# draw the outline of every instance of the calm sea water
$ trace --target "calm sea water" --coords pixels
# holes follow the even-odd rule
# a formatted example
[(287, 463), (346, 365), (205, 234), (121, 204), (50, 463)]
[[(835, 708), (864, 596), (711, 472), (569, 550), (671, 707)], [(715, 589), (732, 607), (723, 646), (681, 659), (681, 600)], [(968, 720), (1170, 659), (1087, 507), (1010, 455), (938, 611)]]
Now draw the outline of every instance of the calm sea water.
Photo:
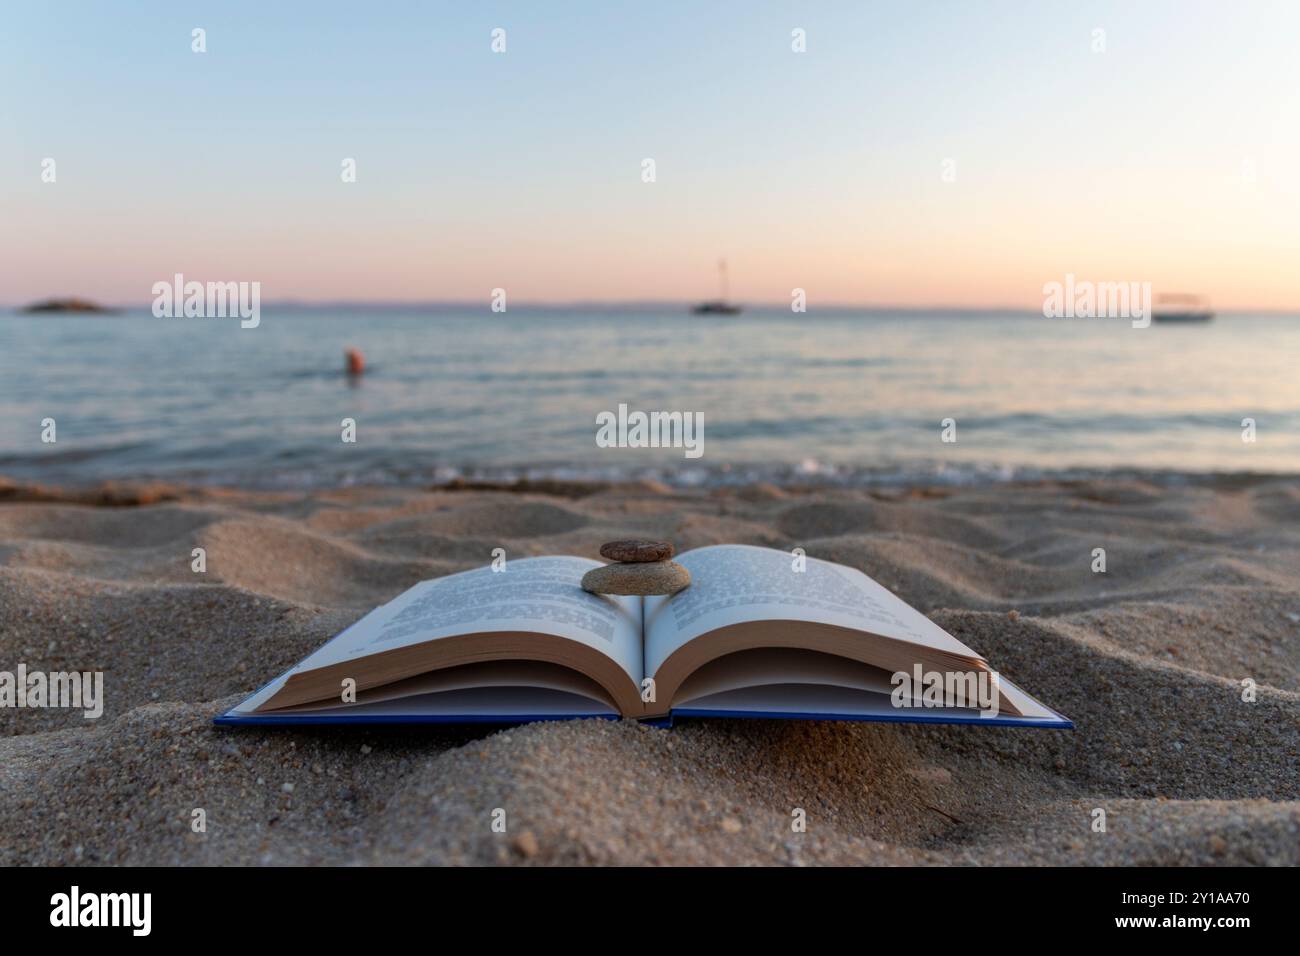
[[(0, 475), (52, 482), (159, 477), (276, 487), (369, 482), (426, 482), (464, 475), (654, 476), (677, 484), (765, 480), (885, 482), (915, 479), (965, 481), (1111, 469), (1188, 472), (1300, 472), (1300, 317), (1221, 315), (1210, 325), (1132, 329), (1126, 320), (1051, 319), (1017, 314), (817, 313), (752, 312), (736, 317), (694, 317), (675, 310), (629, 312), (359, 308), (307, 309), (269, 306), (256, 330), (229, 319), (157, 319), (145, 312), (107, 317), (0, 315)], [(623, 402), (633, 409), (691, 411), (704, 415), (704, 457), (687, 461), (680, 450), (604, 449), (595, 445), (596, 415)], [(362, 348), (370, 368), (357, 382), (343, 374), (343, 349)], [(343, 418), (357, 420), (357, 443), (340, 441)], [(57, 421), (57, 442), (40, 442), (44, 418)], [(957, 421), (955, 444), (939, 439), (945, 417)], [(1256, 421), (1257, 441), (1242, 441), (1242, 419)]]

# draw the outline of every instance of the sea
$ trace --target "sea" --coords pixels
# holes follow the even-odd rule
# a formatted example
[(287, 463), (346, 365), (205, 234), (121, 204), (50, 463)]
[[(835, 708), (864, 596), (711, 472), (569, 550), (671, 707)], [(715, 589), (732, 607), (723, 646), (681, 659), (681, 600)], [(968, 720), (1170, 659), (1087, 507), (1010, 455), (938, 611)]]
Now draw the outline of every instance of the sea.
[[(484, 306), (263, 305), (257, 328), (242, 328), (238, 318), (156, 318), (147, 307), (104, 316), (0, 313), (0, 476), (74, 486), (109, 479), (156, 479), (262, 488), (308, 488), (363, 484), (431, 485), (457, 479), (653, 480), (690, 487), (751, 483), (852, 485), (957, 484), (1127, 474), (1168, 482), (1199, 475), (1300, 474), (1300, 315), (1222, 314), (1205, 324), (1135, 326), (1127, 319), (1045, 318), (1039, 313), (893, 310), (748, 310), (736, 316), (692, 315), (684, 306), (488, 308)], [(612, 447), (597, 440), (602, 415), (613, 416), (625, 411), (690, 413), (699, 430), (699, 457), (680, 447)], [(346, 375), (343, 355), (349, 347), (364, 353), (365, 374)]]

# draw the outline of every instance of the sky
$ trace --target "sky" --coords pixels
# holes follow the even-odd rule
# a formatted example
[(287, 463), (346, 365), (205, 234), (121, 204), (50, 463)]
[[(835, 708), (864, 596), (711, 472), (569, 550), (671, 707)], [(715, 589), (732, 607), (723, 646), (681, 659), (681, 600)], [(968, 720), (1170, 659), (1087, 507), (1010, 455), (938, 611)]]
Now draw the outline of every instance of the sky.
[[(486, 301), (498, 287), (514, 302), (693, 300), (717, 295), (716, 260), (726, 257), (736, 300), (780, 304), (804, 288), (809, 304), (1041, 308), (1043, 284), (1064, 279), (1153, 282), (1155, 289), (1206, 293), (1220, 309), (1300, 310), (1300, 4), (1283, 2), (680, 2), (644, 3), (9, 3), (0, 22), (0, 304), (74, 293), (110, 303), (149, 303), (152, 284), (178, 273), (200, 281), (260, 281), (263, 301)], [(192, 51), (193, 29), (206, 31), (206, 53)], [(505, 30), (505, 53), (492, 51), (492, 30)], [(342, 163), (355, 159), (356, 182), (342, 182)], [(794, 29), (805, 31), (806, 53), (792, 51)], [(55, 182), (42, 182), (44, 160), (54, 159)], [(644, 160), (654, 160), (654, 182), (644, 182)]]

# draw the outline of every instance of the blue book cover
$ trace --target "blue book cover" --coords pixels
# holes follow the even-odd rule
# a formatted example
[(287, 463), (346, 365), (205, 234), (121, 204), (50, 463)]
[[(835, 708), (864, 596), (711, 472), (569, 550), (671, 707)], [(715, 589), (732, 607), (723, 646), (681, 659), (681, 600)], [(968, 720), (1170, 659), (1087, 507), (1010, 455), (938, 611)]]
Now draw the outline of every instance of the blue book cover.
[(676, 558), (691, 574), (691, 585), (671, 596), (639, 598), (590, 594), (578, 586), (583, 574), (601, 563), (578, 557), (529, 558), (422, 582), (358, 621), (215, 721), (220, 725), (286, 726), (346, 724), (473, 723), (505, 724), (579, 718), (634, 718), (665, 727), (680, 719), (737, 718), (873, 721), (1071, 728), (1073, 723), (1000, 675), (988, 661), (861, 572), (841, 565), (767, 548), (725, 545), (695, 549)]

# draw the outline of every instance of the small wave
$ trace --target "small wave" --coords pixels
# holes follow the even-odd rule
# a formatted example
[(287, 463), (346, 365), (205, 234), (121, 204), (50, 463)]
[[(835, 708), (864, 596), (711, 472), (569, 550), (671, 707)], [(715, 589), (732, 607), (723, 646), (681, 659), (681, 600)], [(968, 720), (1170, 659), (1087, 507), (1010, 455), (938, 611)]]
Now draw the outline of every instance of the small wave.
[[(799, 489), (892, 489), (915, 486), (966, 487), (1051, 481), (1133, 480), (1172, 486), (1224, 480), (1290, 478), (1297, 476), (1261, 471), (1214, 471), (1198, 472), (1129, 468), (1041, 468), (988, 463), (915, 463), (873, 466), (846, 465), (807, 459), (781, 464), (721, 464), (687, 467), (626, 467), (551, 465), (423, 466), (393, 463), (352, 469), (325, 469), (315, 466), (296, 467), (285, 463), (274, 469), (116, 474), (103, 476), (144, 481), (159, 480), (198, 486), (300, 491), (359, 486), (433, 487), (465, 482), (508, 486), (520, 483), (557, 482), (594, 485), (652, 482), (683, 490), (745, 487), (760, 484)], [(68, 475), (62, 480), (73, 485), (85, 482)], [(5, 468), (0, 474), (31, 478)]]

